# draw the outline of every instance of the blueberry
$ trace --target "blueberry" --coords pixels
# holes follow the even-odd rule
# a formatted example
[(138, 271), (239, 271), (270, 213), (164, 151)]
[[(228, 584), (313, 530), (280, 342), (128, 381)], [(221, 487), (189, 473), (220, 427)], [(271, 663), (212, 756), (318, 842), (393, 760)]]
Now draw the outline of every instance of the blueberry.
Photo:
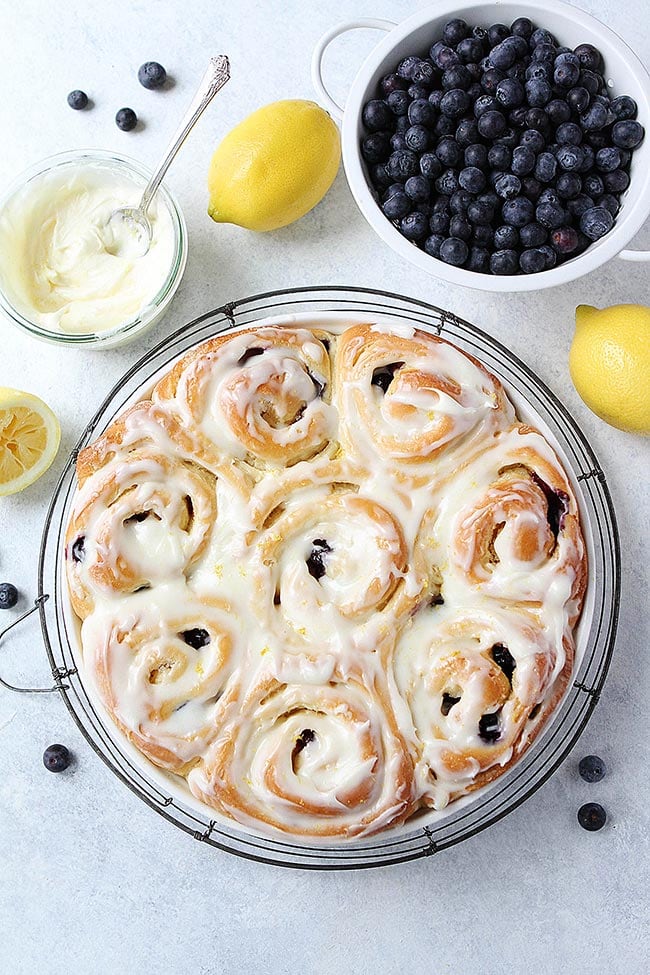
[(581, 778), (590, 783), (600, 782), (604, 777), (606, 773), (606, 768), (605, 764), (601, 758), (595, 755), (588, 755), (580, 760), (578, 770)]
[(404, 134), (404, 138), (407, 148), (419, 154), (424, 152), (428, 148), (430, 140), (430, 134), (428, 129), (418, 123), (409, 127)]
[(371, 131), (377, 131), (384, 130), (390, 127), (393, 122), (391, 111), (385, 101), (378, 99), (374, 99), (369, 101), (364, 105), (362, 113), (362, 120), (367, 129)]
[(520, 106), (524, 100), (524, 88), (520, 81), (510, 78), (505, 78), (498, 83), (496, 88), (495, 95), (496, 101), (505, 108), (514, 108)]
[(494, 207), (488, 202), (484, 200), (475, 200), (470, 203), (467, 209), (467, 214), (469, 219), (473, 224), (478, 226), (489, 225), (493, 219), (494, 215)]
[(588, 69), (580, 71), (579, 84), (580, 86), (586, 89), (591, 97), (595, 96), (598, 92), (600, 87), (600, 82), (599, 77), (592, 71)]
[(89, 102), (87, 94), (80, 90), (72, 90), (67, 96), (67, 102), (70, 107), (75, 110), (83, 110), (88, 106)]
[(429, 234), (428, 220), (424, 214), (417, 212), (411, 212), (401, 219), (399, 226), (400, 231), (408, 240), (421, 240)]
[(425, 152), (420, 156), (419, 163), (420, 173), (428, 179), (433, 180), (437, 178), (441, 173), (443, 168), (441, 162), (433, 152)]
[(526, 176), (522, 181), (522, 191), (525, 196), (534, 202), (537, 201), (542, 191), (542, 185), (537, 179), (531, 176)]
[(477, 202), (484, 203), (490, 206), (495, 211), (500, 208), (501, 202), (496, 193), (488, 190), (478, 196)]
[(472, 104), (484, 93), (481, 84), (477, 81), (472, 84), (468, 89), (468, 93)]
[(543, 80), (553, 84), (553, 65), (546, 62), (532, 61), (525, 71), (525, 81), (539, 80)]
[(405, 80), (401, 78), (395, 73), (390, 73), (382, 78), (380, 85), (381, 91), (388, 98), (393, 92), (404, 90), (407, 86)]
[(521, 232), (517, 228), (510, 225), (500, 225), (494, 232), (493, 238), (494, 248), (497, 250), (506, 250), (515, 249), (519, 245)]
[(527, 274), (536, 273), (540, 273), (546, 269), (546, 257), (544, 252), (539, 248), (531, 248), (523, 251), (519, 258), (519, 266), (522, 271)]
[(370, 163), (376, 163), (384, 161), (389, 156), (391, 149), (391, 143), (387, 134), (382, 132), (377, 132), (371, 134), (363, 139), (361, 145), (361, 152), (365, 160)]
[(599, 171), (604, 173), (611, 172), (619, 168), (621, 163), (620, 149), (613, 147), (600, 148), (596, 153), (595, 158), (596, 167)]
[(534, 151), (529, 147), (525, 145), (520, 145), (513, 149), (512, 158), (512, 172), (517, 176), (524, 176), (529, 174), (535, 168), (536, 162), (536, 156)]
[(409, 121), (412, 125), (425, 125), (430, 126), (434, 124), (436, 120), (436, 112), (427, 99), (419, 99), (413, 101), (410, 105), (407, 112)]
[(580, 116), (580, 121), (583, 128), (587, 131), (599, 130), (605, 127), (608, 122), (608, 112), (604, 105), (597, 101), (593, 101), (587, 111)]
[(508, 115), (508, 120), (514, 128), (524, 128), (526, 124), (526, 117), (527, 111), (526, 106), (521, 106), (511, 110)]
[[(479, 224), (473, 223), (472, 240), (473, 243), (482, 247), (487, 247), (493, 243), (493, 232), (492, 227), (488, 224)], [(469, 207), (468, 209), (468, 218), (469, 216)]]
[(534, 28), (532, 23), (527, 17), (521, 17), (516, 19), (515, 19), (511, 25), (511, 31), (513, 35), (520, 36), (527, 40), (532, 34)]
[(179, 635), (184, 641), (189, 646), (196, 650), (200, 649), (210, 644), (211, 640), (210, 634), (206, 629), (200, 628), (193, 628), (182, 632)]
[(448, 231), (450, 223), (450, 216), (448, 212), (442, 211), (434, 211), (431, 216), (429, 222), (429, 227), (433, 235), (441, 235), (448, 236)]
[(607, 815), (605, 810), (600, 804), (591, 802), (582, 805), (579, 809), (577, 815), (578, 821), (581, 827), (588, 831), (597, 831), (604, 827), (607, 819)]
[(511, 150), (508, 147), (500, 145), (493, 145), (488, 150), (488, 163), (493, 169), (497, 170), (504, 171), (510, 167), (512, 156)]
[(2, 583), (0, 586), (0, 610), (13, 608), (16, 604), (18, 600), (18, 592), (15, 586), (10, 583)]
[(428, 101), (429, 89), (426, 85), (418, 83), (412, 83), (407, 90), (408, 95), (412, 101), (419, 100)]
[(502, 215), (505, 223), (518, 227), (522, 227), (531, 222), (534, 218), (535, 209), (533, 203), (525, 197), (519, 196), (504, 202), (502, 209)]
[(492, 49), (510, 35), (510, 30), (506, 25), (498, 23), (489, 27), (487, 32), (489, 45)]
[(490, 111), (496, 111), (499, 107), (495, 97), (487, 94), (479, 97), (476, 101), (473, 108), (474, 115), (478, 119), (482, 115)]
[(569, 226), (563, 226), (553, 230), (550, 235), (550, 240), (551, 244), (557, 253), (561, 255), (567, 255), (573, 253), (577, 248), (579, 239), (578, 234), (574, 228)]
[(590, 101), (590, 95), (586, 88), (579, 86), (573, 88), (566, 94), (566, 103), (569, 110), (582, 115), (588, 108)]
[(578, 59), (582, 67), (594, 71), (599, 71), (602, 61), (601, 53), (592, 45), (584, 43), (574, 49), (574, 52)]
[(460, 121), (455, 133), (455, 139), (459, 146), (464, 149), (468, 146), (477, 142), (480, 138), (477, 124), (473, 119), (465, 118)]
[(578, 145), (582, 142), (583, 134), (580, 126), (573, 122), (566, 122), (559, 125), (556, 131), (555, 140), (559, 145)]
[(462, 62), (466, 64), (475, 63), (480, 61), (483, 55), (483, 45), (480, 39), (475, 37), (469, 37), (460, 41), (456, 47), (457, 53)]
[(555, 188), (553, 187), (546, 187), (540, 194), (539, 199), (539, 203), (552, 203), (558, 205), (560, 204), (559, 197)]
[(538, 79), (534, 79), (526, 82), (525, 89), (526, 99), (530, 107), (542, 107), (548, 104), (552, 97), (553, 93), (551, 85), (546, 81)]
[(433, 65), (429, 61), (421, 60), (413, 67), (411, 74), (412, 81), (417, 84), (421, 84), (430, 87), (433, 82), (435, 73)]
[(547, 183), (551, 182), (555, 176), (557, 168), (557, 163), (555, 158), (550, 152), (541, 152), (537, 158), (535, 169), (535, 176), (540, 182)]
[(629, 165), (631, 161), (632, 155), (633, 150), (627, 150), (618, 148), (619, 150), (621, 161), (621, 167), (626, 169)]
[(481, 78), (481, 88), (489, 95), (494, 95), (499, 84), (505, 77), (504, 73), (495, 68), (488, 68), (483, 74)]
[(157, 62), (153, 61), (142, 63), (138, 71), (138, 79), (141, 85), (148, 89), (157, 89), (162, 87), (166, 81), (167, 75), (165, 68)]
[(611, 101), (610, 108), (611, 112), (617, 120), (621, 120), (634, 119), (637, 114), (637, 105), (632, 97), (625, 95), (621, 95)]
[(470, 223), (464, 215), (460, 214), (454, 214), (451, 218), (449, 228), (449, 236), (452, 238), (459, 238), (466, 241), (469, 241), (472, 235), (472, 228)]
[(518, 45), (513, 43), (515, 38), (508, 36), (491, 50), (489, 57), (491, 64), (496, 68), (503, 71), (512, 66), (518, 58)]
[(592, 147), (588, 145), (582, 145), (583, 155), (583, 163), (579, 166), (577, 171), (582, 174), (591, 172), (595, 165), (595, 153)]
[(411, 202), (399, 183), (388, 188), (382, 204), (382, 210), (387, 217), (391, 220), (396, 220), (400, 219), (409, 213), (411, 208)]
[(517, 176), (510, 174), (501, 174), (495, 182), (495, 191), (503, 200), (511, 200), (518, 196), (521, 191), (521, 184)]
[(72, 757), (67, 747), (60, 744), (53, 744), (46, 748), (43, 754), (43, 763), (46, 769), (52, 772), (58, 773), (63, 771), (68, 768), (71, 763)]
[(550, 202), (539, 203), (535, 211), (535, 217), (537, 222), (547, 229), (554, 229), (563, 225), (566, 221), (566, 214), (563, 208), (558, 204)]
[(459, 186), (457, 176), (454, 170), (450, 168), (444, 171), (435, 181), (435, 187), (438, 193), (449, 197), (458, 190)]
[(461, 188), (456, 190), (450, 197), (449, 204), (452, 214), (464, 214), (473, 200), (473, 195), (466, 190)]
[(610, 212), (613, 217), (617, 215), (620, 208), (620, 205), (616, 197), (610, 193), (606, 193), (596, 199), (595, 202), (596, 206), (603, 207)]
[(453, 138), (442, 138), (438, 144), (435, 151), (438, 158), (443, 165), (449, 167), (454, 167), (460, 164), (462, 157), (462, 151)]
[(482, 169), (486, 167), (488, 159), (488, 151), (485, 145), (478, 143), (473, 143), (465, 148), (464, 157), (465, 166), (475, 166)]
[(556, 50), (555, 45), (543, 42), (534, 47), (532, 54), (532, 61), (536, 63), (545, 63), (552, 66), (554, 63), (556, 55)]
[(579, 175), (573, 172), (564, 172), (556, 179), (556, 187), (558, 195), (560, 199), (567, 200), (575, 198), (581, 193), (582, 187), (582, 181)]
[(542, 151), (546, 145), (546, 141), (540, 132), (534, 129), (527, 129), (522, 134), (520, 138), (520, 144), (529, 148), (536, 154)]
[(466, 266), (467, 270), (479, 273), (489, 273), (490, 263), (490, 254), (489, 250), (482, 246), (472, 246), (469, 253), (469, 257)]
[(547, 239), (547, 230), (536, 222), (532, 222), (520, 228), (519, 235), (521, 245), (526, 248), (532, 248), (537, 247), (545, 243)]
[(439, 110), (440, 103), (444, 93), (441, 89), (436, 89), (429, 94), (428, 99), (429, 103), (436, 109)]
[(442, 113), (451, 118), (458, 118), (464, 114), (470, 107), (470, 98), (467, 92), (457, 87), (446, 92), (441, 101), (440, 108)]
[(407, 145), (405, 135), (400, 133), (396, 133), (391, 136), (390, 141), (391, 150), (394, 151), (406, 149)]
[(579, 218), (587, 210), (594, 207), (595, 203), (593, 198), (585, 193), (582, 193), (567, 202), (567, 211), (575, 218)]
[(430, 183), (424, 176), (418, 175), (407, 178), (404, 187), (404, 192), (413, 202), (417, 203), (426, 202), (430, 196)]
[(550, 132), (551, 124), (547, 113), (541, 107), (532, 107), (527, 110), (525, 123), (528, 128), (537, 129), (543, 134), (547, 134)]
[(545, 244), (540, 246), (539, 250), (543, 253), (546, 259), (546, 270), (551, 269), (556, 265), (557, 261), (557, 254), (549, 244)]
[(412, 81), (412, 72), (421, 59), (415, 56), (408, 56), (401, 61), (397, 67), (396, 72), (398, 77), (407, 81)]
[(593, 148), (597, 149), (605, 147), (611, 143), (611, 136), (606, 131), (600, 130), (590, 130), (592, 131), (587, 131), (586, 138), (587, 143)]
[(471, 193), (479, 194), (484, 189), (486, 182), (485, 175), (481, 169), (473, 166), (469, 166), (461, 170), (458, 177), (460, 186)]
[(603, 179), (604, 186), (607, 191), (611, 193), (622, 193), (628, 188), (630, 181), (629, 175), (624, 170), (616, 170), (612, 172), (604, 174)]
[(435, 233), (424, 240), (423, 248), (426, 253), (435, 258), (439, 258), (440, 254), (440, 249), (445, 237), (439, 233)]
[(386, 102), (391, 112), (396, 116), (402, 116), (406, 115), (410, 104), (410, 99), (406, 91), (399, 90), (395, 90), (388, 95)]
[(506, 75), (508, 79), (515, 80), (521, 83), (525, 80), (526, 64), (523, 62), (517, 62), (506, 71)]
[(547, 30), (542, 28), (537, 28), (531, 35), (529, 42), (531, 49), (536, 47), (540, 44), (546, 44), (555, 47), (556, 43), (554, 36)]
[(443, 71), (455, 64), (460, 63), (460, 59), (457, 53), (449, 46), (441, 42), (437, 42), (430, 50), (430, 57), (434, 65)]
[(501, 112), (491, 110), (482, 114), (478, 120), (478, 131), (483, 138), (490, 139), (495, 139), (502, 135), (506, 129), (506, 122), (505, 118)]
[(123, 131), (130, 131), (134, 129), (137, 124), (137, 114), (131, 109), (126, 107), (121, 109), (116, 113), (115, 120), (117, 127)]
[(398, 150), (391, 154), (386, 165), (387, 172), (395, 180), (400, 181), (404, 181), (409, 177), (416, 174), (419, 168), (418, 159), (415, 153), (409, 150)]
[(493, 274), (498, 275), (509, 275), (516, 274), (519, 268), (519, 259), (517, 251), (513, 249), (501, 249), (496, 251), (491, 255), (490, 262), (490, 269)]
[(598, 174), (590, 174), (584, 179), (583, 188), (585, 193), (592, 197), (602, 195), (605, 191), (603, 180)]
[(488, 31), (483, 27), (478, 25), (473, 27), (471, 33), (472, 37), (479, 39), (484, 46), (488, 44)]
[(590, 240), (595, 241), (602, 237), (611, 230), (614, 223), (614, 219), (611, 213), (604, 207), (597, 206), (585, 211), (580, 218), (580, 229)]
[(434, 134), (439, 138), (447, 136), (453, 136), (456, 130), (457, 124), (455, 120), (441, 113), (433, 129)]
[(444, 72), (441, 80), (442, 88), (446, 91), (454, 89), (461, 89), (467, 91), (474, 80), (473, 76), (466, 66), (462, 64), (458, 64), (451, 67)]
[(371, 178), (373, 183), (378, 189), (383, 190), (387, 189), (391, 184), (392, 180), (388, 174), (383, 163), (379, 163), (372, 166), (370, 172)]
[(636, 121), (630, 120), (616, 121), (612, 128), (612, 140), (615, 145), (623, 149), (634, 149), (640, 144), (644, 137), (645, 132), (643, 126)]
[(469, 28), (466, 22), (459, 18), (455, 18), (446, 23), (443, 29), (442, 36), (444, 43), (453, 47), (466, 37), (469, 32)]
[(410, 125), (407, 115), (396, 118), (395, 127), (396, 134), (401, 134), (403, 135)]
[(467, 261), (469, 250), (465, 241), (455, 237), (450, 237), (444, 240), (440, 248), (440, 259), (449, 264), (455, 266), (460, 267)]
[(561, 88), (568, 89), (572, 88), (577, 85), (580, 75), (580, 68), (578, 63), (574, 63), (566, 60), (562, 61), (558, 58), (555, 63), (553, 78), (554, 83)]
[(579, 169), (584, 159), (584, 154), (581, 146), (565, 144), (559, 147), (556, 157), (558, 166), (565, 171), (574, 171)]

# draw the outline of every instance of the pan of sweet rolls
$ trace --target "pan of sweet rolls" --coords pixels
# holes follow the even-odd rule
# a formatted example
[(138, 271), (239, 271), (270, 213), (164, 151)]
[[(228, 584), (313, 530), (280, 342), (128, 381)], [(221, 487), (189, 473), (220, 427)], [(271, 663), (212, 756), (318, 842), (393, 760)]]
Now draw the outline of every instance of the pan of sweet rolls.
[(561, 699), (574, 670), (575, 633), (587, 582), (586, 556), (576, 499), (566, 472), (543, 433), (519, 419), (501, 383), (474, 358), (426, 330), (385, 322), (278, 324), (232, 330), (195, 347), (158, 380), (149, 397), (132, 405), (78, 455), (76, 493), (66, 535), (65, 562), (71, 604), (81, 623), (84, 668), (111, 719), (148, 761), (185, 779), (196, 799), (249, 829), (307, 837), (360, 838), (397, 826), (424, 809), (440, 810), (502, 774), (527, 750)]

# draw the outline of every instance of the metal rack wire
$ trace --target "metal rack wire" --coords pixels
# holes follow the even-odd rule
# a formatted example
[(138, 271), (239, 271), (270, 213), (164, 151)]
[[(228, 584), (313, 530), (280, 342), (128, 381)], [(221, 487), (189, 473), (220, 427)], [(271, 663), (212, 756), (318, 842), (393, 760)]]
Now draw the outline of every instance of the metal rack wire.
[[(593, 451), (564, 406), (526, 366), (493, 338), (456, 316), (428, 303), (381, 291), (341, 287), (316, 287), (262, 294), (224, 305), (183, 326), (142, 357), (112, 389), (83, 433), (59, 480), (45, 521), (39, 559), (37, 608), (54, 684), (88, 743), (124, 784), (163, 817), (204, 844), (259, 862), (310, 869), (349, 869), (387, 865), (432, 855), (480, 832), (524, 802), (552, 774), (576, 742), (599, 699), (613, 649), (618, 615), (620, 576), (618, 531), (606, 480)], [(79, 642), (67, 605), (63, 561), (63, 539), (75, 485), (74, 464), (78, 451), (107, 426), (133, 396), (143, 393), (153, 376), (189, 348), (222, 330), (239, 325), (252, 325), (266, 317), (331, 312), (349, 313), (351, 320), (381, 317), (429, 328), (477, 357), (543, 420), (562, 450), (574, 479), (589, 543), (591, 602), (591, 618), (583, 621), (580, 642), (585, 647), (572, 685), (545, 732), (541, 734), (521, 760), (489, 786), (439, 814), (428, 814), (371, 840), (312, 843), (250, 833), (220, 818), (184, 793), (173, 777), (154, 768), (132, 747), (89, 695), (78, 666)]]

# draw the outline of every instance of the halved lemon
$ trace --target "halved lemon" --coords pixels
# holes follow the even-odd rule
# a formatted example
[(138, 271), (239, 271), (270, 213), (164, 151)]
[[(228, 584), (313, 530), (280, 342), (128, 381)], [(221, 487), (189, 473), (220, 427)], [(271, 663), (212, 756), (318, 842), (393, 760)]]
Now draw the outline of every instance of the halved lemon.
[(60, 442), (60, 425), (52, 410), (39, 398), (33, 394), (0, 386), (0, 496), (13, 494), (21, 491), (39, 478), (51, 465), (57, 453)]

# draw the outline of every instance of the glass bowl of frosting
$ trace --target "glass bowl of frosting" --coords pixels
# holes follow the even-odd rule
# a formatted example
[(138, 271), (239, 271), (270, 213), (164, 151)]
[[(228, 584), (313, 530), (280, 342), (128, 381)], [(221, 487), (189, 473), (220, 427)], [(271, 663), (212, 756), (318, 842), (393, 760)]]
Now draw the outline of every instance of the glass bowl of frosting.
[(138, 204), (150, 173), (136, 161), (111, 152), (88, 150), (62, 153), (41, 161), (20, 176), (0, 201), (0, 306), (10, 320), (36, 337), (61, 344), (107, 347), (123, 343), (162, 318), (181, 281), (187, 259), (187, 230), (180, 207), (168, 189), (161, 185), (147, 211), (153, 230), (150, 248), (144, 256), (114, 253), (107, 225), (112, 212), (121, 207)]

